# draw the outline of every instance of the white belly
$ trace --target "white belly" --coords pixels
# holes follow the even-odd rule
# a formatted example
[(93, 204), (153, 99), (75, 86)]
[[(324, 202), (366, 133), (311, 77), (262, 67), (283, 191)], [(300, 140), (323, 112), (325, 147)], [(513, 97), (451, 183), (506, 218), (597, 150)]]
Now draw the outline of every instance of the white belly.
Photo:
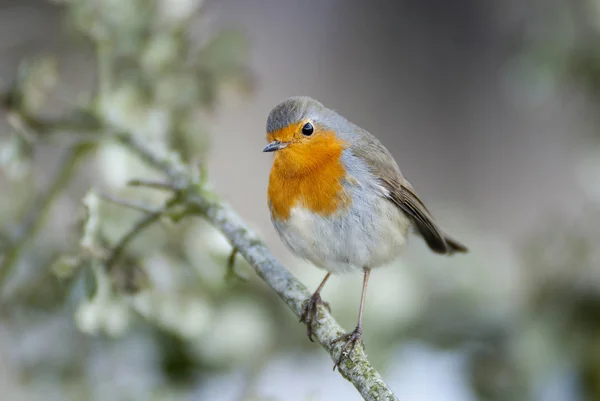
[(402, 253), (407, 237), (410, 221), (398, 208), (389, 201), (378, 196), (364, 201), (352, 202), (351, 206), (343, 214), (326, 217), (321, 216), (301, 207), (292, 208), (289, 219), (283, 222), (272, 220), (283, 241), (295, 254), (330, 272), (339, 273), (361, 270), (365, 268), (376, 268), (391, 262)]

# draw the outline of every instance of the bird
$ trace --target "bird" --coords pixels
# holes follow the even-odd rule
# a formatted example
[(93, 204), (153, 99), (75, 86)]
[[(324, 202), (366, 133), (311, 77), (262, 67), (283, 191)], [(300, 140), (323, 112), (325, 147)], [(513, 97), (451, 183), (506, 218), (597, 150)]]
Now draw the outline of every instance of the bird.
[(389, 264), (401, 256), (411, 232), (421, 236), (432, 251), (442, 255), (468, 252), (467, 247), (444, 233), (412, 186), (403, 176), (394, 158), (385, 146), (373, 135), (313, 98), (306, 96), (294, 96), (283, 100), (270, 110), (266, 124), (267, 144), (262, 151), (274, 153), (268, 181), (268, 206), (272, 223), (281, 240), (292, 253), (327, 272), (317, 289), (303, 304), (299, 321), (306, 324), (308, 337), (312, 342), (320, 304), (330, 310), (329, 304), (321, 299), (321, 291), (332, 274), (362, 272), (363, 280), (357, 324), (354, 330), (335, 338), (331, 344), (342, 342), (341, 352), (334, 365), (334, 371), (345, 358), (350, 358), (363, 333), (363, 312), (371, 270)]

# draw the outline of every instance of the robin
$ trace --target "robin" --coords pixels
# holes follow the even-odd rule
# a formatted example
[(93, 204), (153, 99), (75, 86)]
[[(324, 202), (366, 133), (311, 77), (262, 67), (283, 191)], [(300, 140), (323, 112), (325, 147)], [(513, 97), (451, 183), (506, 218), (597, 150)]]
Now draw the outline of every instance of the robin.
[(269, 179), (268, 202), (273, 225), (286, 246), (297, 255), (328, 272), (312, 296), (304, 303), (300, 321), (306, 323), (308, 338), (313, 341), (313, 327), (317, 322), (319, 304), (329, 309), (328, 304), (321, 299), (320, 293), (330, 276), (337, 273), (363, 272), (363, 283), (357, 325), (354, 330), (335, 339), (334, 343), (343, 342), (342, 351), (334, 366), (334, 370), (346, 357), (350, 357), (362, 335), (362, 318), (369, 277), (372, 269), (388, 264), (400, 256), (411, 228), (422, 237), (433, 252), (446, 255), (468, 251), (464, 245), (444, 234), (409, 182), (403, 177), (397, 164), (387, 149), (371, 134), (310, 97), (291, 97), (271, 109), (266, 126), (268, 143), (263, 152), (275, 152)]

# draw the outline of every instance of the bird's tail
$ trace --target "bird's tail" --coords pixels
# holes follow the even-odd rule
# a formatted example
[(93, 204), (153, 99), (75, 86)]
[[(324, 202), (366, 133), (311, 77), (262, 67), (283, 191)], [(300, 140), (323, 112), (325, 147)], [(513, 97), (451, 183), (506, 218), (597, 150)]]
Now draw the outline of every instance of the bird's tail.
[(461, 253), (465, 253), (468, 252), (468, 248), (460, 242), (449, 237), (444, 235), (444, 240), (447, 246), (447, 254), (452, 254), (457, 252)]
[(423, 238), (430, 249), (437, 254), (451, 255), (455, 253), (464, 253), (468, 252), (468, 248), (460, 242), (446, 235), (436, 226), (433, 224), (426, 226), (422, 224), (415, 224), (414, 229), (415, 234)]

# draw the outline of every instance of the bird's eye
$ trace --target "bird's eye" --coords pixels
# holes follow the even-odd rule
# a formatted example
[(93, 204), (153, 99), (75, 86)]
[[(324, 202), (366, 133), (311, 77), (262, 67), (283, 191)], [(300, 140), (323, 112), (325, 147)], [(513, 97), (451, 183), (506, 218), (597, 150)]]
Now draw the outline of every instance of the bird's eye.
[(313, 134), (314, 130), (314, 129), (313, 125), (309, 122), (310, 123), (306, 123), (302, 128), (302, 134), (306, 136), (309, 136)]

